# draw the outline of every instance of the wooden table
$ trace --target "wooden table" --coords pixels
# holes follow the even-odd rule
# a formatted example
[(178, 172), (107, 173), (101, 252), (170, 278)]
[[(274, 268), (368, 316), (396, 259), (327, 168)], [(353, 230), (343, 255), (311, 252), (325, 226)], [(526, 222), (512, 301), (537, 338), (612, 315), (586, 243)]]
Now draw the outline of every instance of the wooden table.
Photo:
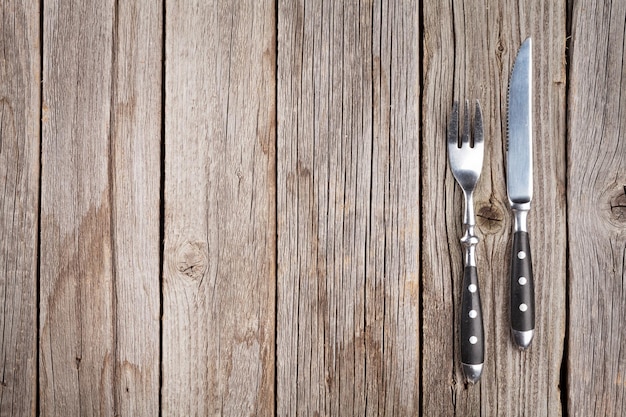
[[(625, 2), (551, 1), (381, 1), (3, 0), (0, 6), (0, 301), (0, 416), (386, 415), (619, 416), (626, 413), (626, 142)], [(531, 349), (522, 353), (511, 344), (508, 314), (508, 261), (511, 231), (504, 176), (507, 84), (517, 48), (528, 35), (534, 42), (535, 197), (529, 220), (536, 282), (537, 332)], [(448, 169), (445, 143), (446, 127), (453, 100), (480, 99), (486, 122), (486, 156), (477, 194), (479, 278), (485, 315), (486, 363), (481, 383), (466, 386), (461, 376), (458, 332), (461, 274), (461, 192)]]

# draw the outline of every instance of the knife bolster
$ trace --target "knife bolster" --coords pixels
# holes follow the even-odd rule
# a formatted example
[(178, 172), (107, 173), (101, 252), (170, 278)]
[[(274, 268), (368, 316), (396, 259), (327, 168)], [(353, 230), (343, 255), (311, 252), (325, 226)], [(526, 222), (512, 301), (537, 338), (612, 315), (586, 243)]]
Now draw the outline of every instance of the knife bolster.
[(530, 207), (530, 202), (525, 204), (512, 204), (512, 210), (514, 218), (513, 231), (516, 232), (527, 232), (527, 217)]

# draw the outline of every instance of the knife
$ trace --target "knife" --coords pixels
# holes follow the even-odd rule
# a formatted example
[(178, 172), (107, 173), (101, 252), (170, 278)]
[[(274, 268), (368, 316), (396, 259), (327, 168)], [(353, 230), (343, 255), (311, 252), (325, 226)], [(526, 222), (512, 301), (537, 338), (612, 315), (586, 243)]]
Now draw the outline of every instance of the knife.
[(510, 317), (513, 341), (522, 349), (528, 348), (533, 338), (535, 326), (534, 286), (529, 237), (527, 227), (527, 216), (530, 209), (533, 191), (532, 123), (532, 38), (527, 38), (520, 47), (513, 68), (509, 84), (508, 111), (507, 170), (507, 191), (509, 203), (514, 217), (510, 275)]

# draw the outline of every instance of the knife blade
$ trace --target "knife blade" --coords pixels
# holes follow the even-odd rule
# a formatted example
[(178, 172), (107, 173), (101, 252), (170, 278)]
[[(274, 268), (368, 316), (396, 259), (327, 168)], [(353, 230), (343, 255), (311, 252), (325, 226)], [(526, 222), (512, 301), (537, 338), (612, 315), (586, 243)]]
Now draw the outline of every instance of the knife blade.
[(534, 336), (535, 322), (534, 282), (529, 237), (527, 227), (527, 217), (531, 204), (533, 192), (532, 120), (532, 38), (527, 38), (520, 46), (509, 81), (507, 145), (507, 195), (514, 219), (510, 274), (510, 316), (513, 341), (522, 349), (528, 348)]

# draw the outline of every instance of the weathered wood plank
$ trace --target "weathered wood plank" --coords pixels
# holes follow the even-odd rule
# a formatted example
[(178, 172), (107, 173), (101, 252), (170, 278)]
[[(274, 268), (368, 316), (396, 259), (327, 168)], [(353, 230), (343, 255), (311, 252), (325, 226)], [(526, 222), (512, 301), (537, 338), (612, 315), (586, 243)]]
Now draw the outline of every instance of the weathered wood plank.
[[(424, 72), (422, 185), (423, 249), (423, 410), (426, 415), (555, 415), (561, 414), (559, 384), (564, 331), (565, 267), (566, 240), (565, 223), (565, 158), (564, 67), (565, 35), (565, 2), (506, 2), (497, 4), (473, 1), (449, 4), (428, 0), (424, 6)], [(504, 176), (504, 158), (506, 131), (506, 95), (509, 75), (518, 47), (527, 36), (533, 36), (535, 84), (534, 112), (535, 128), (535, 191), (529, 226), (536, 282), (537, 324), (535, 339), (529, 351), (520, 353), (510, 340), (508, 263), (510, 246), (511, 226)], [(445, 140), (448, 118), (453, 100), (479, 99), (483, 108), (486, 146), (485, 162), (475, 198), (480, 243), (477, 249), (479, 278), (485, 322), (486, 362), (482, 380), (478, 386), (467, 386), (462, 379), (458, 330), (462, 272), (462, 258), (459, 240), (462, 233), (462, 194), (448, 168)]]
[(162, 415), (270, 415), (274, 414), (275, 220), (275, 4), (271, 1), (207, 1), (166, 2), (165, 226), (163, 301), (163, 368)]
[(162, 52), (162, 0), (136, 0), (128, 2), (117, 2), (116, 7), (114, 28), (110, 158), (110, 184), (112, 195), (112, 219), (115, 325), (115, 386), (116, 414), (122, 416), (157, 416), (159, 412), (160, 324), (160, 215)]
[(40, 368), (40, 411), (42, 415), (114, 415), (114, 327), (112, 245), (109, 126), (111, 107), (111, 88), (113, 13), (113, 2), (82, 2), (44, 2), (44, 53), (42, 147), (41, 243)]
[(573, 2), (569, 103), (568, 178), (569, 264), (569, 309), (570, 313), (567, 363), (568, 409), (573, 416), (594, 416), (623, 415), (626, 410), (626, 331), (624, 324), (626, 317), (626, 300), (624, 296), (626, 276), (626, 142), (622, 134), (626, 129), (626, 49), (625, 42), (626, 2), (607, 2), (592, 4)]
[(419, 191), (418, 169), (419, 67), (419, 9), (411, 3), (291, 1), (278, 2), (278, 197), (277, 415), (416, 415), (419, 410)]
[(159, 321), (159, 206), (160, 138), (160, 8), (157, 2), (144, 1), (125, 6), (112, 1), (44, 2), (44, 65), (42, 137), (40, 382), (40, 411), (42, 415), (131, 415), (140, 412), (158, 413)]
[(40, 47), (39, 6), (37, 1), (25, 0), (7, 0), (0, 4), (0, 190), (0, 267), (0, 348), (0, 416), (24, 416), (34, 414), (36, 401), (37, 283), (37, 236), (39, 177)]

